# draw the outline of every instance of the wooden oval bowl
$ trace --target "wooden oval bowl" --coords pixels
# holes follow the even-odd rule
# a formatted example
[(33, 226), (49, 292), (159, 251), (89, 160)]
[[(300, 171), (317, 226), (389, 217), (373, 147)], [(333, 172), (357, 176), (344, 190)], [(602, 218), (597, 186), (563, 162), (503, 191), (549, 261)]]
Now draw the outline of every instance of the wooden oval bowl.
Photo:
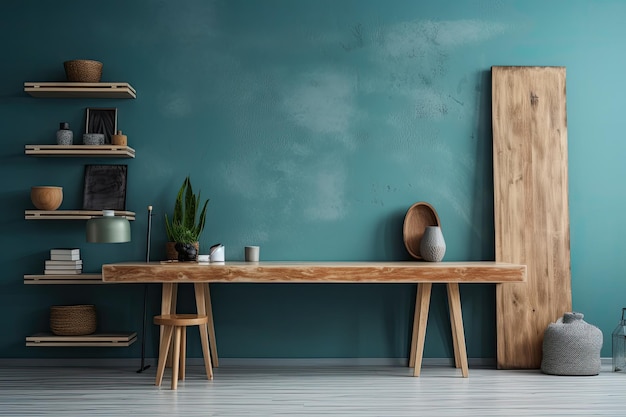
[(416, 259), (422, 259), (420, 251), (420, 243), (427, 226), (440, 226), (439, 216), (433, 206), (425, 202), (417, 202), (409, 208), (405, 216), (403, 227), (403, 237), (405, 246), (410, 255)]
[(42, 210), (56, 210), (61, 205), (63, 198), (63, 188), (56, 186), (32, 186), (30, 195), (32, 202), (37, 209)]

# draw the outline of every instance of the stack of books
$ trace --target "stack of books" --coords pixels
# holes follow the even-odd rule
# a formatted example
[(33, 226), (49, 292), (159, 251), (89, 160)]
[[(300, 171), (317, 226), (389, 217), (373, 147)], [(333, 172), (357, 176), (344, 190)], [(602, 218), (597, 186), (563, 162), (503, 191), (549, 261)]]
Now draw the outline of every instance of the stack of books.
[(77, 248), (55, 248), (50, 250), (50, 259), (45, 261), (45, 265), (44, 274), (49, 275), (68, 275), (81, 274), (83, 265), (80, 256), (80, 250)]

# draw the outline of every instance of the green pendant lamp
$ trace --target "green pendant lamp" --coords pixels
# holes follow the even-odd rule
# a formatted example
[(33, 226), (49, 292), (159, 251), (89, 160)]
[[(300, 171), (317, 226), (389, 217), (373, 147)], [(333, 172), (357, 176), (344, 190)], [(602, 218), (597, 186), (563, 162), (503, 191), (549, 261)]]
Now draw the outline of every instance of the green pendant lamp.
[(103, 215), (101, 216), (93, 217), (87, 221), (86, 232), (87, 242), (94, 243), (120, 243), (131, 241), (130, 224), (126, 217), (116, 216), (114, 210), (103, 210)]

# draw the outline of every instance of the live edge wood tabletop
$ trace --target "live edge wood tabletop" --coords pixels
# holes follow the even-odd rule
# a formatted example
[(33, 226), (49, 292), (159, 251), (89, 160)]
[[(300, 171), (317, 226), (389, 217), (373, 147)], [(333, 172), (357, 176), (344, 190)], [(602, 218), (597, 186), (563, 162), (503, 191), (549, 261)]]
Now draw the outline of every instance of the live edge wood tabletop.
[(501, 285), (526, 281), (526, 265), (487, 261), (469, 262), (440, 262), (436, 263), (412, 261), (400, 262), (316, 262), (312, 261), (294, 262), (263, 261), (259, 262), (232, 262), (212, 263), (178, 262), (165, 263), (159, 262), (137, 262), (106, 264), (102, 267), (103, 281), (121, 283), (163, 283), (161, 314), (172, 314), (176, 312), (176, 302), (177, 284), (194, 283), (198, 314), (208, 314), (209, 322), (206, 332), (201, 330), (201, 335), (206, 341), (207, 332), (214, 366), (218, 364), (209, 288), (208, 283), (413, 283), (418, 284), (409, 365), (414, 368), (414, 375), (418, 377), (420, 373), (432, 283), (445, 283), (447, 287), (456, 368), (460, 368), (464, 377), (468, 377), (468, 367), (462, 319), (459, 287), (459, 283), (493, 283)]

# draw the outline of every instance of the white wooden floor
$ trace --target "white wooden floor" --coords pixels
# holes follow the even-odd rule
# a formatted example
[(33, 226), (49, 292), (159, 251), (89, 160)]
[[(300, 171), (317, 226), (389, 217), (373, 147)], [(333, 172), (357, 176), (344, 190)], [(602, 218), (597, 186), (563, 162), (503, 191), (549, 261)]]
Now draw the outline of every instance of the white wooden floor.
[(65, 416), (258, 416), (528, 416), (626, 416), (626, 375), (604, 371), (597, 377), (564, 377), (543, 375), (538, 371), (510, 371), (470, 368), (469, 379), (460, 378), (460, 370), (443, 366), (424, 366), (420, 378), (412, 378), (412, 370), (406, 367), (382, 366), (336, 366), (252, 367), (222, 366), (216, 369), (214, 381), (206, 380), (202, 366), (187, 366), (187, 380), (180, 383), (178, 391), (169, 390), (169, 369), (160, 388), (154, 386), (154, 366), (138, 375), (133, 368), (43, 367), (0, 367), (0, 416), (44, 415)]

